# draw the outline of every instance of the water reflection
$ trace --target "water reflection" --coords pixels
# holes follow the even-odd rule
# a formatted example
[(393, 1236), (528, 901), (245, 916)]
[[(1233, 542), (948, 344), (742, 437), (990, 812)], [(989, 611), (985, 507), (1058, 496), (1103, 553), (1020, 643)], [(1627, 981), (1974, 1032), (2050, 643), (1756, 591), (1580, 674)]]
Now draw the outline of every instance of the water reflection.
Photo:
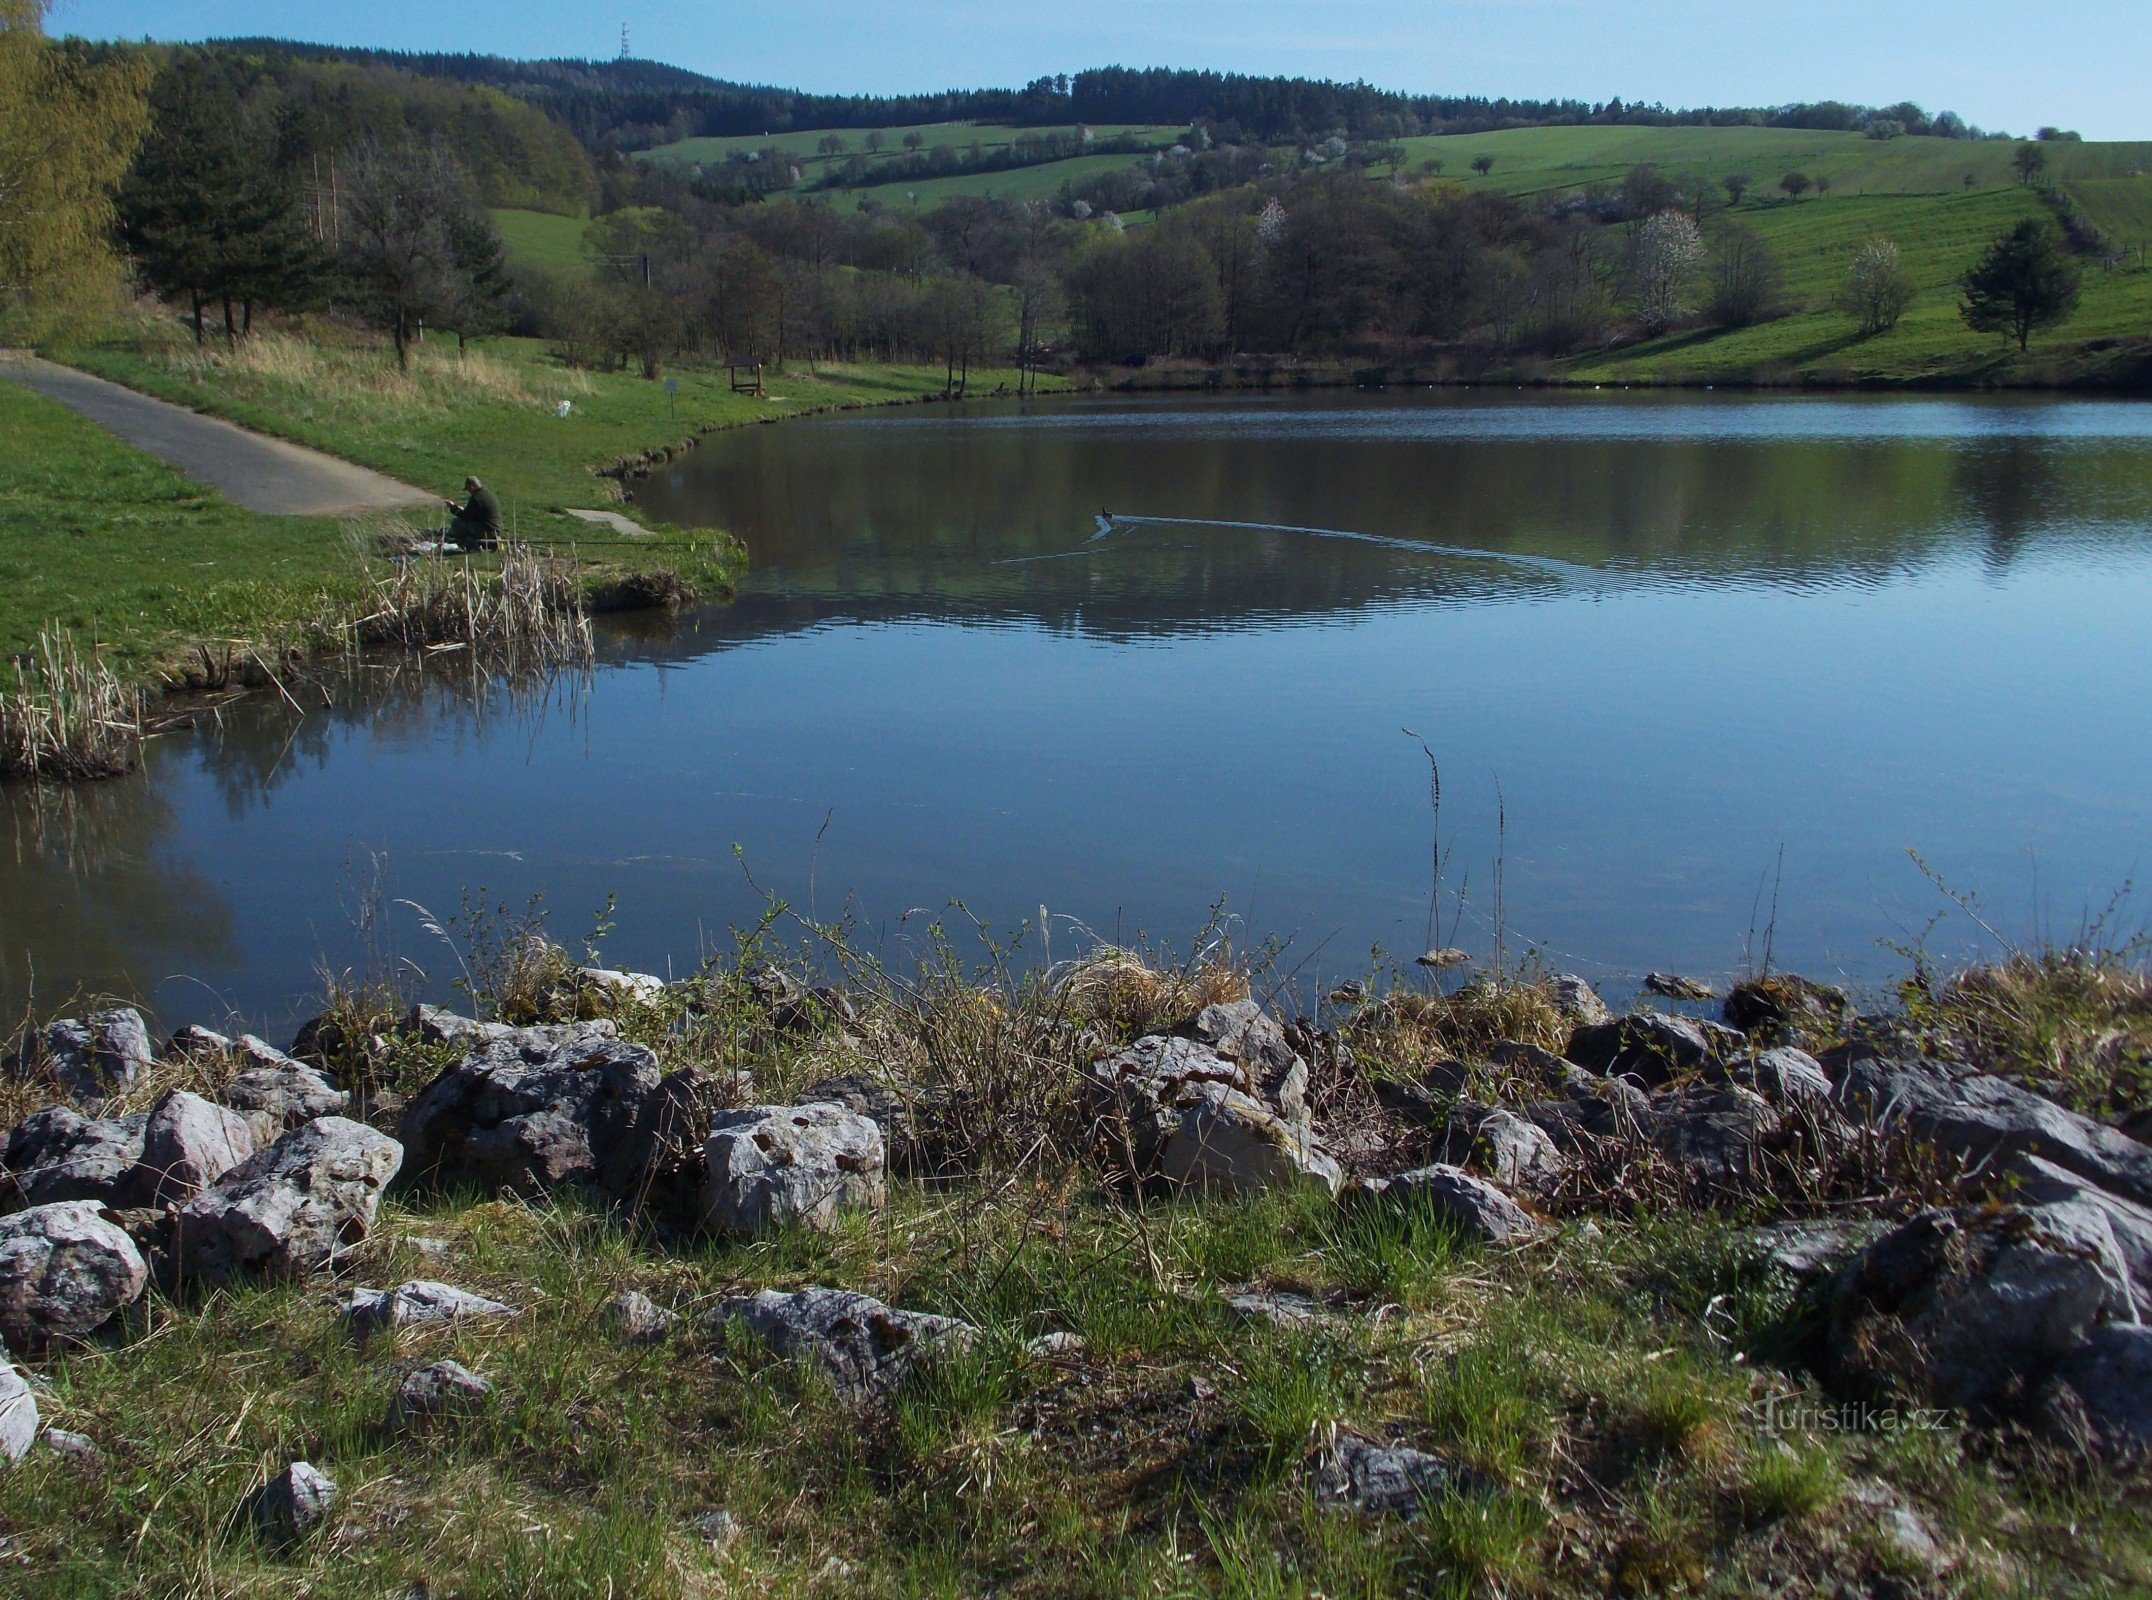
[[(538, 693), (374, 664), (295, 706), (260, 695), (153, 747), (144, 780), (78, 793), (64, 820), (24, 790), (0, 795), (16, 848), (0, 865), (0, 993), (88, 986), (151, 991), (170, 1022), (236, 1005), (256, 1018), (289, 1018), (322, 962), (355, 960), (354, 878), (383, 857), (392, 894), (446, 915), (471, 895), (514, 905), (542, 893), (571, 935), (617, 892), (613, 957), (662, 969), (757, 914), (756, 882), (824, 916), (848, 905), (874, 934), (953, 896), (1005, 927), (1046, 904), (1101, 931), (1185, 935), (1222, 895), (1250, 926), (1346, 969), (1373, 943), (1415, 950), (1425, 914), (1426, 788), (1414, 727), (1444, 761), (1446, 834), (1474, 860), (1465, 939), (1483, 945), (1497, 782), (1509, 814), (1505, 940), (1614, 977), (1652, 965), (1721, 969), (1739, 959), (1760, 875), (1787, 853), (1781, 959), (1863, 981), (1895, 969), (1877, 936), (1916, 934), (1936, 900), (1902, 853), (1918, 846), (1957, 881), (2018, 904), (2032, 864), (2061, 919), (2132, 873), (2152, 838), (2152, 705), (2133, 688), (2152, 666), (2152, 406), (2011, 401), (1435, 396), (989, 406), (850, 415), (717, 437), (637, 491), (648, 515), (739, 531), (756, 562), (737, 604), (603, 627), (594, 675)], [(405, 907), (388, 919), (388, 956), (452, 978), (457, 958)]]

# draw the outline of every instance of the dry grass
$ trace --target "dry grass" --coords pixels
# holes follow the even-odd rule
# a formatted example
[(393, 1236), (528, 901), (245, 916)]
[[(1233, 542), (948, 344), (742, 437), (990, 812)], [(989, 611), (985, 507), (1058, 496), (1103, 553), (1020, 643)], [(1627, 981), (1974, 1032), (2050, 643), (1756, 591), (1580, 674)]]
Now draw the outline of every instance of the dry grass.
[(2054, 1086), (2080, 1108), (2096, 1114), (2142, 1111), (2152, 1106), (2152, 975), (2142, 966), (2142, 947), (2114, 950), (2074, 947), (2013, 954), (2002, 961), (1962, 971), (1927, 999), (1916, 998), (1915, 1012), (1950, 1035), (1981, 1068)]
[(143, 732), (141, 696), (100, 661), (94, 642), (86, 648), (72, 631), (52, 625), (40, 634), (37, 650), (13, 664), (13, 686), (0, 691), (0, 776), (71, 779), (107, 778), (133, 771), (139, 763)]
[(1366, 1056), (1381, 1076), (1405, 1076), (1443, 1059), (1482, 1063), (1494, 1047), (1505, 1042), (1530, 1044), (1559, 1054), (1566, 1046), (1574, 1024), (1556, 1004), (1549, 982), (1537, 977), (1481, 976), (1452, 992), (1397, 989), (1362, 1007), (1347, 1027), (1355, 1050)]
[[(330, 344), (282, 332), (260, 331), (228, 347), (219, 340), (200, 346), (146, 329), (140, 353), (176, 377), (244, 388), (257, 386), (307, 392), (318, 402), (376, 405), (387, 401), (404, 408), (444, 411), (478, 398), (512, 404), (551, 404), (530, 391), (525, 370), (482, 349), (458, 349), (449, 341), (414, 348), (408, 369), (399, 369), (392, 357), (373, 345)], [(567, 373), (549, 386), (590, 393), (589, 381)]]

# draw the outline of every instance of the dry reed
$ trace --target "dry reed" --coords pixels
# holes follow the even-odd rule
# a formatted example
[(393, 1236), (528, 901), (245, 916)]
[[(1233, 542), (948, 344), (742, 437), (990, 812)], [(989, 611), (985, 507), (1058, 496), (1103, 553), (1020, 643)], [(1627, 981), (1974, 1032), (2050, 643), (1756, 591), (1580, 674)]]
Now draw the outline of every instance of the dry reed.
[(71, 631), (54, 625), (41, 632), (37, 649), (14, 662), (12, 688), (0, 689), (0, 775), (76, 779), (106, 778), (132, 772), (139, 763), (143, 731), (140, 693), (122, 682), (98, 657), (94, 642), (86, 649)]

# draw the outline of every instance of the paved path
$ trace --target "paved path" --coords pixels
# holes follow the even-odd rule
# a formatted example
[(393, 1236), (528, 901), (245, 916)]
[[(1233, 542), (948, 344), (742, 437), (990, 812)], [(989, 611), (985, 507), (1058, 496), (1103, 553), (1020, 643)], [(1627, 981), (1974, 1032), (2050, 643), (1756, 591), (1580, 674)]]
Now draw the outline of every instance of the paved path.
[(212, 487), (245, 508), (269, 514), (319, 516), (427, 508), (446, 514), (440, 497), (365, 468), (156, 399), (93, 376), (30, 356), (0, 355), (0, 376), (17, 381), (94, 421), (132, 445)]

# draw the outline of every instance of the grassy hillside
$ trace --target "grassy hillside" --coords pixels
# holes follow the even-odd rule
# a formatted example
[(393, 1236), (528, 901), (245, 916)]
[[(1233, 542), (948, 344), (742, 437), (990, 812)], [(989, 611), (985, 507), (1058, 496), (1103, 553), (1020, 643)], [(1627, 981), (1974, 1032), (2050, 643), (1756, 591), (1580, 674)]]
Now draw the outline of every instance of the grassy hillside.
[(565, 275), (580, 274), (588, 264), (581, 244), (588, 223), (580, 218), (518, 209), (496, 209), (491, 212), (513, 264)]
[[(1908, 137), (1879, 142), (1858, 134), (1770, 128), (1545, 127), (1404, 141), (1410, 167), (1440, 159), (1446, 177), (1522, 195), (1569, 191), (1600, 182), (1616, 182), (1637, 163), (1650, 163), (1669, 175), (1695, 171), (1715, 181), (1735, 172), (1747, 172), (1763, 190), (1791, 169), (1828, 180), (1833, 195), (1963, 192), (1969, 176), (1975, 189), (2015, 187), (2014, 142)], [(2046, 145), (2051, 175), (2060, 180), (2137, 178), (2152, 172), (2152, 143), (2056, 143)], [(1471, 171), (1472, 160), (1485, 155), (1496, 163), (1485, 179)]]

